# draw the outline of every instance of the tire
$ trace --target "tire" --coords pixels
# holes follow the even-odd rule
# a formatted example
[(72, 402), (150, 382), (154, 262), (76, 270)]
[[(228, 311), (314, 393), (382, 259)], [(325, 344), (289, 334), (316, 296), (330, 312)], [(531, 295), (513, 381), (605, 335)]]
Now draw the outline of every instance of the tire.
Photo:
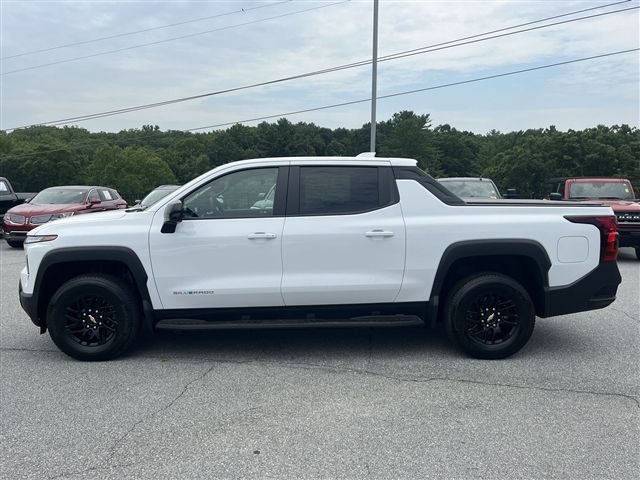
[(6, 240), (9, 246), (16, 249), (23, 248), (23, 241)]
[(47, 313), (47, 326), (52, 340), (61, 351), (76, 359), (86, 361), (99, 361), (113, 359), (123, 354), (136, 340), (140, 327), (140, 302), (130, 286), (116, 277), (96, 274), (88, 274), (76, 277), (63, 284), (55, 293), (51, 299)]
[(505, 275), (487, 272), (463, 279), (455, 285), (449, 295), (445, 308), (445, 328), (450, 339), (470, 356), (482, 359), (499, 359), (508, 357), (521, 349), (527, 342), (532, 334), (535, 323), (535, 309), (529, 294), (520, 283)]

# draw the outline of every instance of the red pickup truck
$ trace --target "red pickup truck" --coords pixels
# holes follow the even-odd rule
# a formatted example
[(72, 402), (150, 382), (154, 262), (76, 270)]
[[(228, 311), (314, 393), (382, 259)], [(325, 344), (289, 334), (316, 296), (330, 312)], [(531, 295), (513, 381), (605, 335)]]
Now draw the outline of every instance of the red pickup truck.
[(587, 203), (592, 203), (596, 201), (611, 207), (617, 217), (619, 232), (620, 246), (635, 248), (636, 256), (640, 261), (640, 200), (636, 198), (631, 182), (627, 179), (616, 178), (575, 177), (577, 178), (557, 178), (551, 179), (551, 192), (549, 196), (549, 200), (569, 200)]

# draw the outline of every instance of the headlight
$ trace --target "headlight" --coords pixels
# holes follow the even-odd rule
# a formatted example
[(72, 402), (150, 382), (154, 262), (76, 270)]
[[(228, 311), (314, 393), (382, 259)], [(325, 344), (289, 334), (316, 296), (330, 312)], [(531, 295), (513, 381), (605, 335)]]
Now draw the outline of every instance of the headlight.
[(11, 223), (20, 225), (24, 224), (26, 219), (25, 217), (21, 215), (11, 214), (6, 214), (5, 217), (6, 220)]
[(48, 235), (27, 235), (25, 240), (24, 243), (27, 244), (46, 242), (55, 240), (57, 237), (57, 235), (53, 235), (52, 234)]
[(35, 216), (31, 217), (31, 223), (34, 224), (42, 224), (47, 222), (51, 220), (52, 215), (37, 215), (39, 216)]

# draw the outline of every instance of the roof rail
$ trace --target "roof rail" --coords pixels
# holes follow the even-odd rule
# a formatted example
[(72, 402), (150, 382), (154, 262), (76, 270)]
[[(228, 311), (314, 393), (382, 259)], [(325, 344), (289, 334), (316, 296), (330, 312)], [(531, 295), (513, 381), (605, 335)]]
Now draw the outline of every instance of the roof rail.
[(375, 158), (376, 154), (376, 152), (364, 152), (357, 155), (356, 158)]

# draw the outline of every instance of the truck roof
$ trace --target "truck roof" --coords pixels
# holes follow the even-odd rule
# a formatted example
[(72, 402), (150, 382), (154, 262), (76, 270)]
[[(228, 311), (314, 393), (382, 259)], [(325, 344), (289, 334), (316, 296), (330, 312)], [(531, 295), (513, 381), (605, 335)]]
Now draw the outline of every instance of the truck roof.
[(569, 181), (584, 182), (594, 181), (607, 182), (615, 182), (613, 183), (622, 182), (630, 182), (628, 179), (619, 177), (596, 177), (583, 176), (579, 177), (558, 177), (549, 179), (549, 182), (553, 183)]
[(479, 181), (494, 182), (490, 179), (485, 177), (441, 177), (443, 178), (438, 178), (437, 180), (442, 182), (451, 181)]
[(355, 156), (305, 156), (277, 157), (259, 158), (236, 161), (226, 165), (236, 165), (268, 162), (271, 161), (289, 161), (294, 164), (307, 163), (321, 163), (325, 162), (329, 163), (342, 162), (355, 164), (370, 165), (374, 166), (384, 164), (390, 164), (393, 166), (417, 166), (417, 160), (408, 158), (388, 157), (377, 157), (369, 152)]

